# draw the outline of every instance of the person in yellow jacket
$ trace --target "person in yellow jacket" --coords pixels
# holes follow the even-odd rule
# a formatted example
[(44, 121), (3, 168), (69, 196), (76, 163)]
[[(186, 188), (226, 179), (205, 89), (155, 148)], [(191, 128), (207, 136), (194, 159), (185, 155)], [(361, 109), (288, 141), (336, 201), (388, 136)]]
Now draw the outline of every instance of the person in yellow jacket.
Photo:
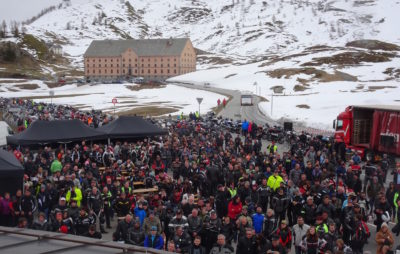
[(277, 170), (275, 170), (273, 174), (269, 177), (267, 182), (267, 186), (275, 192), (280, 186), (282, 182), (284, 182), (283, 178), (279, 175)]
[(69, 189), (66, 195), (66, 200), (69, 204), (71, 200), (75, 200), (77, 202), (77, 206), (80, 207), (82, 199), (82, 193), (80, 189), (78, 187), (74, 186)]

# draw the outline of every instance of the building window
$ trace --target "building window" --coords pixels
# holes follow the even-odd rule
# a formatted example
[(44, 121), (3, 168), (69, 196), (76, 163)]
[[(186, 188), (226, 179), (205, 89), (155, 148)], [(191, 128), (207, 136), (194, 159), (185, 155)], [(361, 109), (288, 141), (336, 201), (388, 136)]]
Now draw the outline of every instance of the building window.
[(87, 68), (89, 68), (89, 64), (87, 64)]
[(129, 68), (131, 68), (131, 64), (129, 64)]
[(100, 63), (101, 61), (100, 57), (99, 59), (98, 59)]
[(141, 61), (143, 62), (144, 60), (142, 57)]
[(95, 74), (95, 70), (93, 70), (93, 74)]
[(93, 59), (93, 62), (95, 62), (95, 59)]
[(155, 75), (157, 72), (157, 70), (155, 68), (154, 71)]
[(137, 62), (137, 58), (135, 58), (135, 62)]
[(157, 66), (157, 64), (154, 64), (155, 69)]
[(170, 64), (168, 62), (167, 67), (170, 67)]
[(141, 71), (142, 75), (144, 72), (143, 68)]
[(119, 70), (117, 68), (117, 74), (119, 74)]
[(161, 58), (161, 62), (163, 62), (163, 58)]
[(135, 67), (137, 67), (137, 64), (135, 64)]
[(105, 64), (105, 67), (107, 67), (107, 64)]
[(111, 62), (113, 62), (113, 59), (111, 59)]
[(117, 64), (117, 67), (119, 67), (119, 64)]
[(137, 73), (137, 69), (135, 69), (135, 73)]
[(167, 59), (168, 63), (170, 60), (168, 57)]
[(168, 69), (167, 71), (168, 75), (170, 73), (170, 69)]
[(174, 67), (176, 67), (176, 64), (174, 64)]
[(131, 59), (129, 59), (129, 62), (131, 62)]
[(104, 71), (105, 75), (107, 73), (107, 69), (105, 69)]
[(142, 64), (141, 66), (143, 69), (144, 65), (144, 64)]
[(146, 59), (149, 61), (150, 61), (150, 58)]
[(148, 64), (148, 67), (150, 67), (150, 64)]
[(174, 71), (175, 75), (176, 73), (176, 68)]
[(107, 58), (106, 57), (105, 62), (107, 62)]
[(111, 67), (113, 67), (113, 64), (111, 64)]
[(111, 68), (111, 74), (113, 74), (113, 70)]
[(161, 68), (161, 73), (163, 73), (163, 70)]
[(125, 58), (123, 58), (122, 61), (125, 62)]
[(174, 58), (175, 63), (176, 62), (176, 58)]
[(100, 63), (98, 67), (101, 67), (101, 65)]
[(125, 64), (123, 64), (123, 67), (125, 67)]
[(163, 68), (163, 64), (161, 64), (161, 68)]
[(93, 64), (93, 69), (95, 66), (95, 64)]
[(150, 74), (150, 69), (148, 69), (148, 74)]
[(101, 74), (101, 70), (99, 70), (99, 74)]
[(125, 74), (125, 69), (123, 69), (123, 73)]

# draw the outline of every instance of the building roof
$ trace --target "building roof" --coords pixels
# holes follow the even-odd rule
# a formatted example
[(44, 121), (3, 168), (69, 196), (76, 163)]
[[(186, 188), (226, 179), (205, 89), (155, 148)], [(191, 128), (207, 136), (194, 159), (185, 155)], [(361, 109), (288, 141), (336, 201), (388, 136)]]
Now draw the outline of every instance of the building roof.
[(163, 251), (137, 246), (124, 244), (77, 236), (43, 231), (24, 229), (0, 227), (0, 253), (5, 254), (27, 253), (34, 254), (54, 254), (80, 254), (84, 253), (103, 254), (114, 254), (118, 253), (135, 254), (141, 253), (154, 254), (173, 254), (170, 252)]
[(83, 57), (100, 57), (115, 56), (119, 56), (129, 48), (130, 48), (139, 56), (179, 56), (183, 50), (189, 38), (172, 38), (170, 39), (153, 39), (131, 40), (94, 40), (86, 51)]

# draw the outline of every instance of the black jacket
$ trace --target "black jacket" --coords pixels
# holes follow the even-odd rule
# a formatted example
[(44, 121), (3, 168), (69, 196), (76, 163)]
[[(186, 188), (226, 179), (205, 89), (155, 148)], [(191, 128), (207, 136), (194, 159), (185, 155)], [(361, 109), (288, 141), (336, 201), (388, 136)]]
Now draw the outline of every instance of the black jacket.
[(28, 214), (26, 213), (31, 212), (33, 213), (36, 209), (36, 204), (35, 199), (31, 196), (24, 196), (21, 198), (20, 209), (20, 210), (24, 212), (26, 217)]
[(36, 221), (33, 223), (31, 228), (35, 230), (50, 231), (51, 231), (51, 224), (46, 220), (42, 223), (41, 223), (38, 221)]
[(100, 239), (102, 238), (102, 234), (101, 233), (96, 231), (93, 235), (88, 232), (83, 235), (85, 237), (93, 238), (96, 239)]
[(130, 229), (133, 225), (133, 223), (132, 222), (128, 223), (124, 220), (123, 220), (118, 223), (116, 231), (114, 234), (115, 239), (118, 241), (118, 240), (122, 240), (126, 242), (127, 242), (128, 238), (129, 227)]
[(278, 224), (274, 216), (268, 217), (266, 215), (264, 222), (264, 237), (268, 239), (271, 239), (272, 234), (276, 231)]
[(130, 244), (141, 246), (143, 246), (144, 241), (145, 237), (145, 234), (143, 230), (139, 228), (137, 229), (133, 227), (128, 230), (128, 238), (127, 242)]
[(198, 235), (202, 228), (202, 221), (201, 217), (197, 216), (198, 217), (194, 217), (191, 215), (189, 215), (188, 220), (189, 227), (188, 228), (188, 233), (192, 236), (195, 231)]
[(245, 236), (240, 238), (239, 239), (236, 252), (238, 254), (256, 254), (257, 252), (257, 245), (255, 237), (248, 238)]
[(225, 191), (217, 191), (216, 198), (215, 197), (216, 208), (217, 216), (221, 218), (227, 215), (228, 209), (228, 204), (230, 196), (229, 192)]
[(189, 248), (191, 244), (191, 238), (188, 234), (184, 232), (181, 236), (178, 236), (176, 233), (173, 237), (172, 240), (174, 243), (176, 247), (180, 249), (182, 253), (187, 253)]
[(199, 250), (199, 253), (202, 254), (206, 254), (206, 251), (204, 247), (200, 245), (201, 246), (196, 246), (192, 244), (189, 248), (188, 251), (189, 254), (191, 254), (195, 253), (195, 250)]

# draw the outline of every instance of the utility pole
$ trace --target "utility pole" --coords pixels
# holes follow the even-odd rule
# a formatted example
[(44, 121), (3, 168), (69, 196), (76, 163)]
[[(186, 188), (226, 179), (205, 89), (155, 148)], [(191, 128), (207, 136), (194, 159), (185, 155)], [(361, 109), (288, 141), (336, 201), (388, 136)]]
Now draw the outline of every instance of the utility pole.
[(272, 92), (271, 97), (271, 118), (273, 114), (273, 99), (274, 95)]
[(196, 98), (199, 105), (199, 109), (198, 112), (200, 118), (200, 104), (202, 103), (203, 99), (204, 98), (199, 97), (197, 98)]
[(51, 99), (51, 103), (50, 103), (52, 106), (52, 100), (55, 93), (54, 94), (54, 90), (50, 90), (49, 93)]

